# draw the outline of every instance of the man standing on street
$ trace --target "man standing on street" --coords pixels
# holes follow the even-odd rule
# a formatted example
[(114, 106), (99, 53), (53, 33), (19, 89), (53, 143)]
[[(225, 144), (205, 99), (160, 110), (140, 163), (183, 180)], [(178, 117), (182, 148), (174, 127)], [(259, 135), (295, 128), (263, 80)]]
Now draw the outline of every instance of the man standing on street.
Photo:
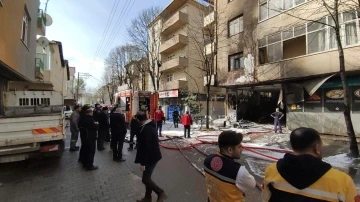
[(85, 161), (86, 147), (86, 138), (87, 134), (86, 133), (86, 129), (82, 124), (84, 118), (87, 110), (91, 109), (92, 108), (88, 105), (85, 105), (81, 108), (79, 120), (78, 123), (78, 125), (80, 133), (81, 147), (80, 149), (78, 162), (81, 163), (83, 163)]
[(79, 149), (79, 148), (76, 144), (78, 140), (79, 132), (78, 122), (79, 120), (81, 108), (81, 105), (77, 104), (76, 104), (72, 113), (70, 117), (70, 127), (71, 135), (70, 150), (71, 152), (80, 150)]
[(125, 121), (125, 117), (123, 113), (122, 115), (122, 111), (121, 108), (117, 108), (114, 113), (111, 114), (110, 121), (110, 125), (112, 137), (111, 140), (111, 145), (113, 152), (113, 161), (122, 162), (126, 160), (122, 158), (122, 151), (125, 138), (127, 131)]
[(218, 141), (220, 153), (208, 155), (204, 162), (204, 167), (207, 187), (208, 199), (209, 202), (245, 202), (245, 195), (248, 190), (256, 187), (256, 182), (253, 176), (249, 174), (246, 168), (234, 160), (240, 159), (243, 148), (241, 143), (243, 138), (242, 134), (231, 131), (224, 131), (219, 136)]
[(152, 192), (154, 191), (158, 196), (157, 202), (161, 202), (165, 201), (168, 197), (166, 193), (153, 182), (151, 178), (153, 172), (158, 162), (162, 157), (160, 150), (158, 137), (156, 127), (154, 121), (148, 119), (146, 113), (140, 111), (136, 114), (136, 118), (139, 120), (140, 126), (140, 131), (137, 137), (138, 141), (138, 147), (135, 162), (141, 164), (140, 169), (143, 173), (142, 177), (142, 181), (146, 188), (145, 198), (136, 201), (138, 202), (152, 202)]
[(85, 150), (83, 163), (83, 167), (87, 170), (95, 170), (99, 168), (92, 163), (94, 163), (94, 159), (96, 148), (96, 140), (97, 136), (98, 122), (95, 121), (93, 115), (93, 111), (92, 109), (88, 109), (85, 116), (81, 119), (81, 121), (80, 125), (84, 128), (86, 132), (85, 141)]
[(161, 108), (161, 106), (159, 106), (157, 110), (154, 113), (154, 118), (156, 122), (156, 128), (158, 132), (158, 136), (161, 137), (162, 137), (161, 131), (162, 133), (162, 127), (164, 116), (164, 114)]
[(267, 202), (273, 201), (279, 202), (322, 201), (331, 201), (358, 202), (360, 197), (357, 193), (357, 190), (350, 176), (334, 168), (329, 164), (322, 161), (322, 155), (323, 145), (319, 134), (316, 130), (309, 128), (299, 128), (292, 131), (290, 135), (290, 144), (294, 151), (292, 154), (288, 153), (281, 159), (277, 162), (270, 165), (265, 169), (265, 173), (264, 184), (262, 194), (262, 200)]
[(274, 118), (274, 130), (276, 134), (279, 127), (279, 131), (281, 135), (282, 131), (280, 120), (283, 118), (284, 114), (278, 110), (280, 109), (278, 108), (276, 108), (276, 111), (270, 115)]
[(186, 138), (186, 133), (188, 130), (188, 138), (192, 138), (190, 136), (191, 128), (192, 123), (193, 125), (193, 121), (191, 115), (190, 116), (189, 111), (186, 111), (186, 113), (182, 118), (182, 124), (184, 127), (184, 138)]
[(174, 111), (172, 114), (173, 118), (174, 128), (178, 128), (179, 120), (179, 115), (180, 117), (179, 112), (176, 107)]
[[(101, 111), (97, 112), (97, 120), (99, 123), (98, 137), (97, 142), (97, 148), (99, 151), (103, 151), (105, 149), (104, 144), (105, 139), (107, 134), (108, 129), (109, 131), (109, 126), (108, 117), (104, 109)], [(107, 111), (107, 108), (106, 109)]]
[[(138, 134), (139, 130), (139, 123), (137, 119), (136, 120), (136, 116), (133, 116), (130, 122), (130, 139), (128, 151), (132, 151), (135, 143), (134, 142), (134, 137)], [(136, 149), (136, 146), (135, 148)]]

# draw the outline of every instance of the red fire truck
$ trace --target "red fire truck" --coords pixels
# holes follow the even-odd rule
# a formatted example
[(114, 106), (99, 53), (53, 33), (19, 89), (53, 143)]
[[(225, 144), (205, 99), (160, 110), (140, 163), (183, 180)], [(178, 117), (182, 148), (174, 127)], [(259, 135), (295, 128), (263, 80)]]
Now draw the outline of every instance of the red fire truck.
[(128, 124), (131, 119), (131, 117), (141, 110), (142, 111), (146, 111), (150, 115), (149, 118), (151, 118), (151, 116), (155, 111), (158, 105), (158, 94), (147, 91), (140, 91), (125, 90), (118, 92), (116, 95), (116, 102), (123, 111), (125, 115), (126, 121)]

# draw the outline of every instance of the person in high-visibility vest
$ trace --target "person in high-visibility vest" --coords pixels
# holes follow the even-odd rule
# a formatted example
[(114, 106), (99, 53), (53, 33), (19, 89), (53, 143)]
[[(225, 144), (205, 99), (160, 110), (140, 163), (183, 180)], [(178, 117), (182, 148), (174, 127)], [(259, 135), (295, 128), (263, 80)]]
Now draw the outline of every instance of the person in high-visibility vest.
[(331, 167), (331, 165), (322, 161), (322, 141), (319, 134), (316, 130), (309, 128), (297, 128), (290, 135), (290, 143), (295, 153), (286, 155), (276, 163), (270, 165), (266, 168), (262, 194), (262, 200), (268, 202), (298, 202), (302, 201), (311, 202), (324, 201), (359, 202), (359, 196), (357, 196), (357, 191), (352, 179), (345, 173)]
[(204, 168), (206, 180), (208, 199), (209, 202), (245, 202), (245, 193), (250, 189), (256, 187), (256, 182), (253, 176), (249, 174), (246, 168), (234, 160), (240, 158), (243, 148), (241, 144), (243, 138), (242, 134), (231, 131), (224, 131), (219, 135), (218, 142), (220, 150), (220, 153), (208, 155), (204, 162)]

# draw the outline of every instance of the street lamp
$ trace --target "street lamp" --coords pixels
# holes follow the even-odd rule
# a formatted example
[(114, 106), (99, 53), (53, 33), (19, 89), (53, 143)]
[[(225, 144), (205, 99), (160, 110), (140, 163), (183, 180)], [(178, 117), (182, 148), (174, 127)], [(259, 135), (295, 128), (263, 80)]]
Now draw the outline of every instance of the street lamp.
[(77, 102), (79, 102), (79, 92), (80, 78), (84, 79), (84, 80), (83, 82), (91, 76), (89, 73), (84, 73), (78, 72), (77, 85), (77, 94), (76, 99), (77, 97)]

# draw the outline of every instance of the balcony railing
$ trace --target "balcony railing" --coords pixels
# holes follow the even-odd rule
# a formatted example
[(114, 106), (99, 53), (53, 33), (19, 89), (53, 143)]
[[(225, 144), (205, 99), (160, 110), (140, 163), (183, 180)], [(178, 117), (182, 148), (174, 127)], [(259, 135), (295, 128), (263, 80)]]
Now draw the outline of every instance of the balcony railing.
[(182, 80), (178, 80), (174, 81), (163, 83), (160, 84), (160, 90), (162, 91), (166, 90), (183, 89), (187, 89), (188, 87), (188, 81)]
[(188, 37), (184, 35), (180, 34), (179, 34), (164, 42), (166, 43), (161, 44), (160, 49), (160, 53), (164, 54), (165, 53), (170, 53), (175, 51), (179, 49), (188, 44)]
[(204, 27), (206, 27), (210, 25), (215, 22), (215, 13), (214, 11), (212, 12), (204, 18)]
[(43, 10), (39, 9), (38, 17), (37, 22), (37, 34), (40, 35), (45, 36), (46, 30), (46, 18), (44, 13)]
[(183, 12), (179, 11), (171, 17), (166, 21), (164, 22), (162, 32), (163, 35), (168, 35), (179, 29), (184, 25), (188, 23), (188, 14), (187, 14)]
[(43, 80), (44, 78), (44, 65), (43, 61), (40, 58), (36, 58), (35, 61), (36, 62), (35, 65), (36, 65), (35, 68), (35, 79), (39, 79)]
[(179, 58), (172, 59), (168, 61), (164, 62), (160, 68), (161, 73), (162, 72), (166, 71), (173, 70), (180, 68), (183, 68), (188, 66), (188, 58), (184, 57), (177, 57)]

